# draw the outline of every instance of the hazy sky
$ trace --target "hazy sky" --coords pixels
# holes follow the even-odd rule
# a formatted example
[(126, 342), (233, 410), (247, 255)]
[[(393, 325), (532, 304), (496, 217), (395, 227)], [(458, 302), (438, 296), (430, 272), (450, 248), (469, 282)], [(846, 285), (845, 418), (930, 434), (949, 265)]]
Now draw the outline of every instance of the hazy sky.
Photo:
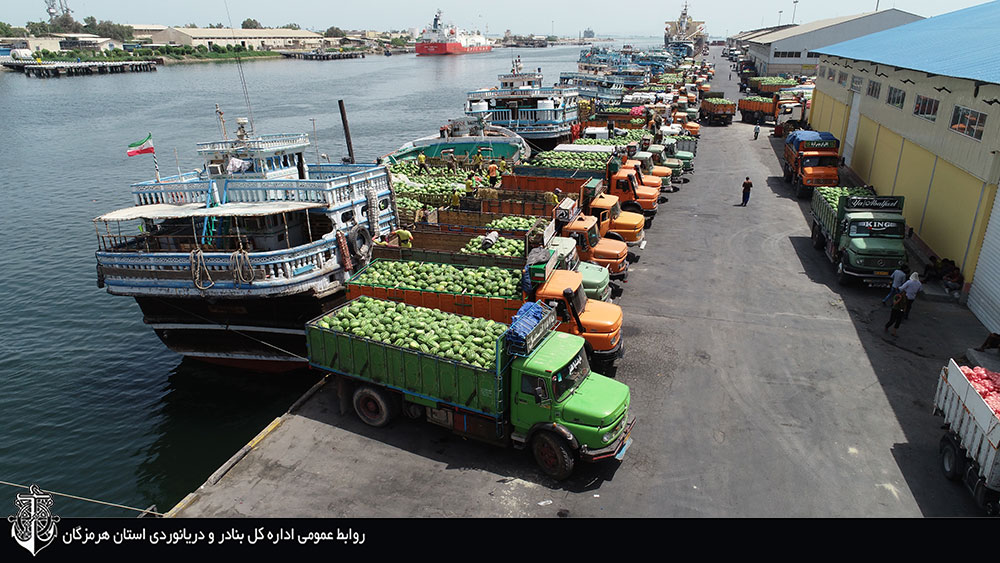
[[(482, 1), (436, 0), (378, 0), (374, 1), (312, 0), (228, 0), (229, 13), (235, 28), (246, 18), (254, 18), (269, 28), (295, 22), (305, 29), (322, 30), (334, 25), (348, 29), (417, 29), (428, 26), (436, 9), (443, 9), (445, 21), (467, 28), (501, 35), (506, 28), (521, 34), (547, 34), (554, 30), (557, 35), (575, 36), (589, 26), (599, 35), (662, 36), (664, 21), (677, 19), (683, 0), (632, 0), (628, 2), (598, 2), (591, 0), (551, 0), (544, 2), (521, 0)], [(983, 3), (979, 0), (935, 1), (929, 0), (840, 0), (835, 1), (801, 0), (794, 6), (792, 0), (715, 0), (711, 2), (691, 0), (689, 11), (694, 20), (704, 20), (710, 36), (720, 36), (779, 23), (779, 9), (782, 23), (790, 23), (793, 12), (798, 23), (874, 10), (877, 2), (879, 9), (896, 8), (927, 17)], [(77, 21), (89, 16), (121, 23), (179, 25), (195, 23), (203, 27), (211, 23), (229, 24), (225, 2), (221, 0), (167, 0), (159, 2), (98, 0), (66, 0)], [(4, 0), (0, 9), (0, 20), (15, 25), (47, 19), (44, 0)]]

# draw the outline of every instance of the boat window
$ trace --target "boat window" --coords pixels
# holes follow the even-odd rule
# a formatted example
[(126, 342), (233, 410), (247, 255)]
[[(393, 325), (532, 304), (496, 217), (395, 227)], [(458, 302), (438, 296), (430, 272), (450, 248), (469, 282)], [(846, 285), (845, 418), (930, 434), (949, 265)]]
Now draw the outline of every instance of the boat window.
[(366, 216), (368, 212), (368, 205), (366, 204), (362, 206), (360, 211), (361, 215)]
[(381, 210), (385, 210), (388, 208), (389, 204), (389, 199), (387, 198), (383, 198), (379, 203), (379, 209)]
[(347, 223), (351, 223), (355, 221), (354, 210), (347, 210), (341, 214), (341, 222), (346, 224)]
[(288, 159), (288, 155), (283, 155), (282, 158), (282, 162), (284, 167), (288, 167), (289, 165)]

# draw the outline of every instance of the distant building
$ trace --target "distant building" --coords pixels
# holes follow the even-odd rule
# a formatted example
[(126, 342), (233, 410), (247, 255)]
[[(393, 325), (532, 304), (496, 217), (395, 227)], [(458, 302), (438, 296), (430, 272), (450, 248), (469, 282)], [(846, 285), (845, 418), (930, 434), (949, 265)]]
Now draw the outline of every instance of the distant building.
[(151, 41), (153, 35), (164, 31), (169, 28), (168, 26), (157, 24), (129, 24), (133, 31), (133, 39), (137, 41)]
[(834, 43), (856, 38), (923, 19), (919, 16), (895, 8), (881, 11), (820, 20), (745, 38), (744, 42), (748, 44), (748, 58), (753, 62), (757, 72), (760, 76), (815, 74), (818, 55), (814, 50)]
[(589, 38), (593, 38), (595, 37), (595, 33), (592, 29), (588, 27), (583, 33), (583, 38), (587, 39)]
[(841, 140), (842, 157), (862, 181), (873, 186), (879, 195), (905, 196), (903, 213), (913, 234), (907, 240), (925, 253), (954, 260), (964, 275), (969, 307), (990, 331), (1000, 332), (1000, 198), (996, 198), (1000, 167), (1000, 65), (996, 53), (996, 33), (1000, 26), (1000, 2), (990, 2), (817, 49), (818, 77), (809, 117), (813, 129), (831, 132)]
[(110, 38), (100, 37), (96, 35), (83, 33), (79, 34), (73, 33), (57, 33), (52, 35), (59, 38), (59, 50), (66, 51), (78, 50), (101, 51), (106, 51), (121, 47), (121, 43)]
[(328, 46), (331, 42), (318, 33), (306, 30), (280, 29), (182, 28), (169, 27), (162, 31), (152, 34), (151, 40), (155, 43), (177, 45), (204, 46), (210, 48), (216, 45), (223, 47), (231, 45), (260, 50), (285, 49), (314, 49)]
[(34, 52), (43, 50), (54, 51), (59, 51), (62, 38), (53, 36), (37, 37), (32, 36), (27, 38), (21, 37), (0, 37), (0, 45), (14, 49), (27, 49)]

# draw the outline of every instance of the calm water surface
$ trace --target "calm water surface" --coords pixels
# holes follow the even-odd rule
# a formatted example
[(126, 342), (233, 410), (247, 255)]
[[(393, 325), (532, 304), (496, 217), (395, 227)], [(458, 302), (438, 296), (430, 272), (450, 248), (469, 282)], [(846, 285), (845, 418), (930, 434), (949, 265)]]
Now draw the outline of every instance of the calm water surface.
[[(124, 147), (152, 132), (161, 171), (166, 174), (202, 168), (194, 144), (222, 138), (213, 110), (220, 103), (231, 133), (237, 117), (247, 114), (236, 65), (231, 62), (164, 66), (154, 73), (37, 80), (0, 71), (0, 265), (0, 480), (143, 508), (154, 504), (163, 512), (192, 490), (317, 380), (315, 372), (276, 376), (219, 368), (183, 358), (167, 350), (144, 324), (133, 299), (113, 296), (96, 287), (94, 216), (131, 204), (129, 184), (153, 178), (152, 159), (147, 155), (127, 158)], [(579, 46), (498, 51), (487, 54), (444, 58), (417, 58), (413, 55), (319, 62), (273, 60), (244, 63), (257, 134), (310, 132), (315, 118), (319, 150), (336, 162), (347, 153), (336, 100), (345, 100), (357, 161), (370, 162), (414, 138), (434, 133), (447, 119), (461, 116), (466, 91), (495, 85), (497, 74), (509, 71), (511, 56), (520, 54), (526, 70), (542, 69), (547, 84), (557, 82), (559, 72), (575, 70)], [(129, 511), (56, 497), (54, 513), (64, 516), (132, 516)], [(0, 505), (12, 501), (17, 489), (0, 485)]]

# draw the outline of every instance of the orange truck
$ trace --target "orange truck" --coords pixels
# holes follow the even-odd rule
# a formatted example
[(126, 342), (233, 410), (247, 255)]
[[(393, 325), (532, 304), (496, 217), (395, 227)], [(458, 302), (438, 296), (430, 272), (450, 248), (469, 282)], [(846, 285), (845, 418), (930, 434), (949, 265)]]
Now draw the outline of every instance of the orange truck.
[(801, 130), (789, 134), (785, 139), (783, 164), (784, 180), (792, 184), (798, 198), (810, 197), (816, 186), (839, 186), (839, 141), (832, 133)]
[[(514, 190), (554, 192), (557, 188), (565, 193), (577, 193), (582, 183), (592, 179), (603, 179), (607, 188), (605, 193), (619, 197), (621, 210), (640, 213), (646, 217), (646, 227), (655, 215), (660, 202), (667, 200), (659, 195), (661, 183), (659, 179), (648, 175), (640, 177), (634, 169), (624, 167), (618, 157), (610, 156), (604, 170), (549, 168), (519, 165), (514, 166), (511, 173), (502, 177), (502, 190)], [(611, 181), (620, 170), (625, 170), (619, 180), (624, 179), (628, 181)], [(645, 185), (654, 183), (655, 187)]]
[(737, 110), (737, 103), (724, 98), (723, 92), (705, 93), (700, 108), (700, 120), (712, 124), (727, 125), (731, 124)]
[[(583, 337), (588, 358), (594, 363), (609, 364), (624, 354), (622, 329), (623, 313), (618, 305), (588, 298), (583, 288), (582, 275), (575, 271), (553, 269), (540, 275), (539, 280), (518, 270), (509, 270), (512, 276), (527, 276), (530, 282), (515, 295), (501, 290), (482, 295), (471, 285), (460, 291), (442, 291), (427, 288), (416, 280), (394, 278), (391, 285), (380, 285), (358, 281), (367, 271), (380, 268), (381, 259), (376, 259), (354, 274), (347, 284), (348, 299), (354, 299), (362, 295), (436, 309), (444, 312), (484, 318), (507, 324), (526, 301), (543, 301), (547, 304), (556, 306), (562, 312), (557, 330)], [(486, 266), (453, 266), (457, 268), (477, 270)], [(433, 262), (411, 262), (418, 266)]]
[(742, 122), (751, 123), (776, 122), (787, 106), (803, 107), (804, 103), (800, 94), (777, 93), (770, 97), (760, 96), (754, 96), (740, 99), (737, 103), (737, 108), (740, 113)]

